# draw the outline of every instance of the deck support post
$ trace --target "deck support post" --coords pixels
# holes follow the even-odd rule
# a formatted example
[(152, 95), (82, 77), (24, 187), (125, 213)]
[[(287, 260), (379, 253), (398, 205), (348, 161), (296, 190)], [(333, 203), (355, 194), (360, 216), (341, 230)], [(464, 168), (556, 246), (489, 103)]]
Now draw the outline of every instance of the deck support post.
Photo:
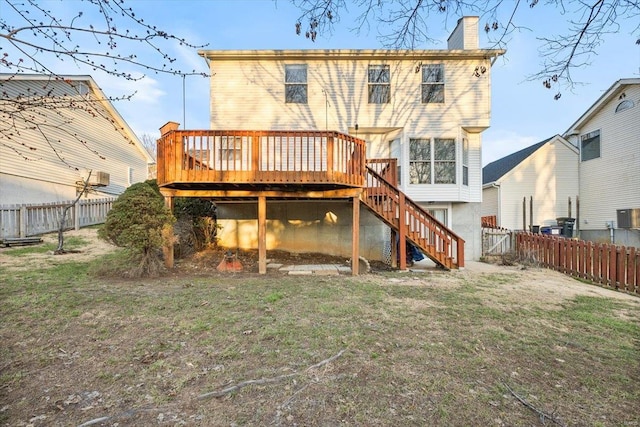
[[(173, 225), (166, 225), (162, 232), (163, 242), (163, 252), (164, 264), (166, 268), (170, 269), (174, 267), (174, 240)], [(172, 196), (165, 196), (164, 198), (165, 206), (171, 211), (173, 211), (173, 207), (174, 199)]]
[(406, 207), (405, 200), (405, 196), (403, 192), (399, 192), (399, 203), (398, 232), (399, 236), (398, 243), (399, 267), (400, 270), (407, 270), (406, 241), (406, 215), (405, 211)]
[(258, 238), (259, 274), (267, 274), (266, 249), (266, 196), (258, 196)]
[(352, 226), (352, 250), (351, 265), (352, 275), (355, 276), (359, 275), (359, 241), (360, 219), (360, 201), (359, 197), (353, 197), (352, 200), (353, 205)]
[(392, 268), (398, 268), (398, 250), (399, 246), (398, 243), (399, 239), (398, 234), (395, 230), (391, 229), (390, 236), (390, 242), (391, 240), (390, 247), (390, 264)]

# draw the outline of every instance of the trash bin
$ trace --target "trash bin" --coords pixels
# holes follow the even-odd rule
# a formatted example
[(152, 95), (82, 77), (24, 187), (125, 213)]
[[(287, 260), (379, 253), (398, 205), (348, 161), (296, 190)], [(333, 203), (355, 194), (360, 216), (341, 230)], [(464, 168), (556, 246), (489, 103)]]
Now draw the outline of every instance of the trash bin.
[(562, 227), (558, 226), (544, 226), (540, 228), (540, 232), (541, 234), (558, 236), (561, 235), (562, 229)]
[(535, 234), (541, 233), (540, 232), (540, 225), (532, 225), (531, 228), (531, 232)]
[(560, 217), (556, 219), (558, 227), (561, 227), (561, 235), (568, 238), (573, 238), (573, 232), (575, 224), (575, 218), (565, 217)]

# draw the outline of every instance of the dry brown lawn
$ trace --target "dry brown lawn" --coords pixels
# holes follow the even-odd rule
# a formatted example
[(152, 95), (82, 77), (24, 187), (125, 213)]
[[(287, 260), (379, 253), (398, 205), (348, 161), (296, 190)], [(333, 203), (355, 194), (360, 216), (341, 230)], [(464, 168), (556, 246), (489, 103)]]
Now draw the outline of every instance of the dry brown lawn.
[[(80, 252), (59, 257), (32, 249), (0, 249), (0, 425), (17, 426), (119, 425), (214, 426), (266, 425), (301, 426), (378, 426), (475, 425), (512, 426), (558, 425), (575, 426), (640, 426), (640, 298), (590, 285), (544, 269), (496, 266), (473, 263), (464, 271), (442, 272), (433, 270), (406, 273), (378, 271), (359, 276), (290, 276), (274, 271), (263, 277), (254, 273), (249, 254), (243, 254), (248, 272), (224, 275), (215, 271), (220, 254), (213, 252), (184, 261), (166, 277), (134, 281), (93, 277), (89, 272), (96, 263), (119, 262), (113, 247), (97, 240), (93, 229), (67, 234)], [(296, 262), (312, 261), (300, 255)]]

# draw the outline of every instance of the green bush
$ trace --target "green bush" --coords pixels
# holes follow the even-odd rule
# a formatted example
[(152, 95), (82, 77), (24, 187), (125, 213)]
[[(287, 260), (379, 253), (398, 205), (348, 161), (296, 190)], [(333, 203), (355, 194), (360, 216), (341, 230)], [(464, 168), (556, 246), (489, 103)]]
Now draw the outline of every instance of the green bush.
[(152, 276), (156, 275), (162, 270), (161, 249), (163, 244), (162, 231), (164, 226), (172, 224), (175, 220), (170, 211), (165, 207), (163, 198), (153, 185), (154, 181), (133, 184), (116, 200), (108, 215), (105, 223), (98, 233), (100, 237), (111, 242), (117, 246), (126, 248), (130, 256), (131, 265), (123, 269), (124, 275), (131, 277)]
[(204, 247), (209, 247), (215, 244), (218, 227), (216, 219), (216, 205), (211, 201), (206, 199), (196, 198), (179, 197), (175, 199), (174, 212), (177, 218), (176, 231), (178, 238), (176, 256), (180, 257), (189, 255), (194, 251), (200, 250)]

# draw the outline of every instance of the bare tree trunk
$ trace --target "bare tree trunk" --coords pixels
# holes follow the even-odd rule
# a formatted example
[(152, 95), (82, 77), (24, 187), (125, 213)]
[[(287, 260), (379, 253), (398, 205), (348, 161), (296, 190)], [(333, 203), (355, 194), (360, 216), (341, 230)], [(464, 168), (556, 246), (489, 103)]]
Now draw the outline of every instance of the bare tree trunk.
[(82, 189), (72, 204), (69, 205), (64, 208), (61, 220), (59, 221), (58, 236), (58, 244), (57, 248), (54, 252), (55, 255), (63, 254), (66, 252), (63, 247), (64, 245), (64, 226), (69, 209), (75, 206), (88, 187), (90, 178), (92, 173), (91, 169), (86, 179), (84, 180), (84, 184)]

